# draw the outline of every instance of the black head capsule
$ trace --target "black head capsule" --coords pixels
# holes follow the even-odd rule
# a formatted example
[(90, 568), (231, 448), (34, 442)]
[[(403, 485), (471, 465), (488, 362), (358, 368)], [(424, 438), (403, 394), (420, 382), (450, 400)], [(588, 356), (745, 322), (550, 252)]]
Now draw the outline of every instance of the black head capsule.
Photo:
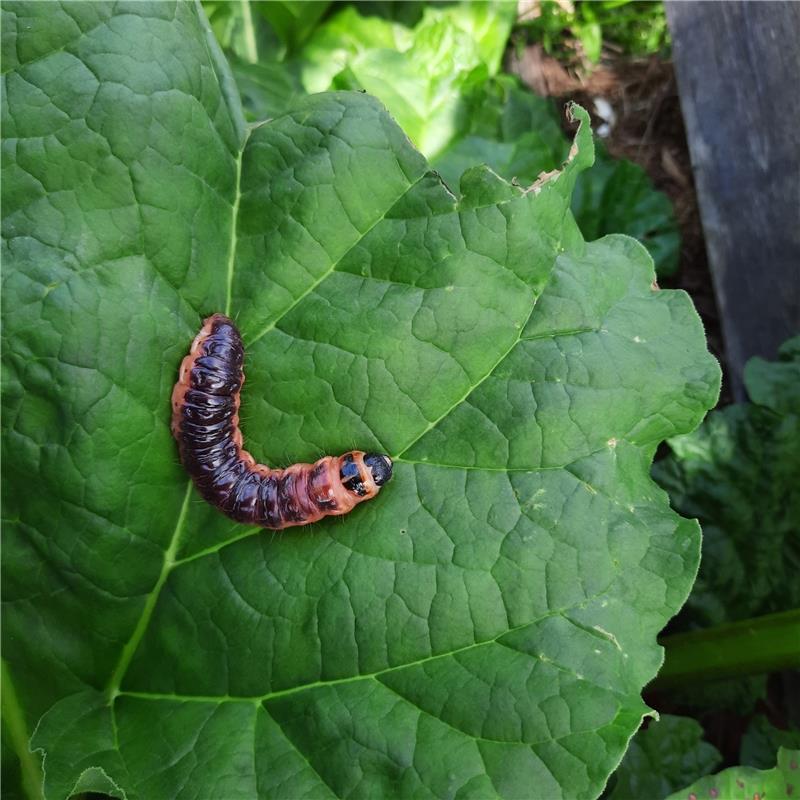
[(351, 454), (347, 454), (341, 458), (340, 469), (340, 478), (343, 485), (346, 489), (360, 497), (366, 495), (367, 491), (363, 483), (359, 469)]
[(368, 453), (364, 457), (364, 464), (369, 469), (375, 484), (380, 487), (389, 481), (392, 476), (392, 461), (387, 455), (383, 454)]

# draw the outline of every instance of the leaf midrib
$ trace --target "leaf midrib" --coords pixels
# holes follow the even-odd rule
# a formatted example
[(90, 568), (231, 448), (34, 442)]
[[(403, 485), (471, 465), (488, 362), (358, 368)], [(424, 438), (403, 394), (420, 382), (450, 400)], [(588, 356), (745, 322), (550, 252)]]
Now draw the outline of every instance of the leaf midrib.
[(187, 481), (187, 485), (182, 505), (168, 548), (165, 552), (160, 573), (151, 591), (147, 594), (142, 612), (131, 636), (123, 647), (118, 661), (109, 679), (106, 689), (112, 698), (119, 693), (119, 688), (130, 663), (147, 628), (162, 588), (173, 568), (180, 538), (186, 520), (192, 488), (191, 481)]
[(241, 195), (241, 177), (243, 158), (246, 147), (254, 127), (247, 126), (244, 140), (236, 161), (235, 195), (232, 210), (231, 232), (227, 270), (225, 315), (230, 317), (231, 312), (233, 282), (235, 269), (235, 258), (238, 240), (238, 218)]

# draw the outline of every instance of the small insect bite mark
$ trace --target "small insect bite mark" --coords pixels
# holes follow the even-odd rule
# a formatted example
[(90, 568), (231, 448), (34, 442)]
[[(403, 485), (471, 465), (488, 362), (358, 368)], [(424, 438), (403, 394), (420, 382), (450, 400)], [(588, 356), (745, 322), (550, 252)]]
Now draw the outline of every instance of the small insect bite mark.
[(210, 503), (236, 521), (276, 529), (313, 523), (326, 516), (347, 514), (359, 503), (371, 499), (392, 476), (392, 461), (387, 455), (353, 450), (338, 457), (326, 456), (312, 464), (298, 463), (283, 469), (274, 469), (258, 463), (244, 448), (239, 423), (240, 392), (244, 379), (243, 367), (244, 349), (241, 336), (234, 323), (221, 313), (207, 317), (181, 364), (172, 396), (172, 433), (178, 444), (181, 461), (201, 495)]

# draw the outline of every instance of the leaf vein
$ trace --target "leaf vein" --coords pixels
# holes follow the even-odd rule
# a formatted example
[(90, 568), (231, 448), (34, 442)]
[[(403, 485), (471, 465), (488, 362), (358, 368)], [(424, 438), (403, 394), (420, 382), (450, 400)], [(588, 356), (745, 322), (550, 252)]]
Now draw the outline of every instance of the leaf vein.
[(336, 268), (359, 243), (379, 224), (384, 220), (389, 211), (413, 189), (428, 174), (426, 170), (406, 188), (370, 226), (358, 236), (356, 240), (345, 250), (339, 258), (333, 261), (327, 270), (305, 290), (287, 307), (282, 311), (246, 344), (249, 348), (270, 331), (284, 318), (307, 296), (336, 270)]

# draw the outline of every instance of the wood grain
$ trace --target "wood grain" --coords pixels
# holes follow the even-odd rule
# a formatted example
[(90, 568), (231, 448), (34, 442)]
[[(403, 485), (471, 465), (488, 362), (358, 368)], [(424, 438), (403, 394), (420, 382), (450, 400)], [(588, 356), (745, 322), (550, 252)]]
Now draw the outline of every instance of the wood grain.
[(800, 2), (666, 2), (666, 9), (673, 40), (673, 53), (710, 265), (721, 315), (734, 396), (743, 399), (742, 373), (746, 360), (756, 354), (773, 360), (781, 342), (800, 331)]

